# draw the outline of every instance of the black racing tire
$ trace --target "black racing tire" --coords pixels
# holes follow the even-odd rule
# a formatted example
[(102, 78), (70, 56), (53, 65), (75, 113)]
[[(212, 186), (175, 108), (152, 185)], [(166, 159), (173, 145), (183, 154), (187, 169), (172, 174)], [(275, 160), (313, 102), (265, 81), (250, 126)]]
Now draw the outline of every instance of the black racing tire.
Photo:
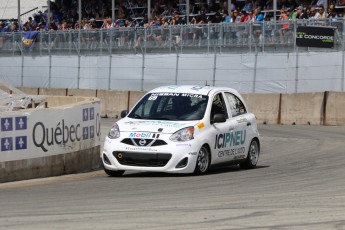
[(211, 158), (210, 156), (210, 152), (206, 146), (202, 146), (198, 153), (197, 160), (194, 172), (194, 174), (199, 175), (206, 174), (208, 171), (210, 167)]
[(257, 139), (253, 139), (251, 142), (251, 143), (248, 150), (248, 154), (246, 160), (242, 163), (240, 165), (241, 168), (244, 169), (252, 169), (256, 167), (259, 158), (260, 152), (260, 147), (259, 142)]

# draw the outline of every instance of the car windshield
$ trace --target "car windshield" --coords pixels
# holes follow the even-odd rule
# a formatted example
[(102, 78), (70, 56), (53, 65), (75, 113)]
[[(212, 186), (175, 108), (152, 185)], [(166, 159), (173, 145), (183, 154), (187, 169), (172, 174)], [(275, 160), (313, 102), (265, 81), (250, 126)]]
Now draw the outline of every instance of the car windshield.
[(204, 116), (208, 99), (208, 96), (204, 95), (185, 93), (154, 93), (145, 95), (134, 108), (127, 117), (138, 119), (168, 120), (201, 120)]

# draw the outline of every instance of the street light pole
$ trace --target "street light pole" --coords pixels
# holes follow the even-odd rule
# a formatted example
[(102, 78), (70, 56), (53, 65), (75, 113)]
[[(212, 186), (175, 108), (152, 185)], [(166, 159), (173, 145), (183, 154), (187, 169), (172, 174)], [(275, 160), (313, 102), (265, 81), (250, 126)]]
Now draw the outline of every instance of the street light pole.
[(19, 31), (21, 27), (20, 24), (20, 13), (21, 15), (20, 10), (20, 0), (18, 0), (18, 16), (17, 17), (18, 27)]

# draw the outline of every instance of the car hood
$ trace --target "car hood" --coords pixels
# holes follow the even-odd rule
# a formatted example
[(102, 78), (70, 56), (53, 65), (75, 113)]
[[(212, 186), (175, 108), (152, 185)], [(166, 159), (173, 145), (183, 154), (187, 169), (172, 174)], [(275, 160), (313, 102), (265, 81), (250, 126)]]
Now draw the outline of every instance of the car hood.
[(126, 118), (119, 120), (117, 123), (121, 132), (157, 132), (171, 134), (185, 127), (187, 127), (196, 125), (199, 121), (178, 121), (156, 120), (147, 120), (137, 119)]

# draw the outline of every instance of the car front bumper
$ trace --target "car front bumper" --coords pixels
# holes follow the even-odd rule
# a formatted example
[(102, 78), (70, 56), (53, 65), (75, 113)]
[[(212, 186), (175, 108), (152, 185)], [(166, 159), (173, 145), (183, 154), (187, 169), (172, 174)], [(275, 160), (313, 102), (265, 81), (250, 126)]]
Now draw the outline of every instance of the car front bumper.
[(122, 143), (117, 139), (111, 139), (106, 136), (102, 157), (103, 164), (106, 169), (111, 170), (140, 171), (158, 172), (177, 173), (193, 173), (195, 168), (198, 152), (201, 146), (194, 140), (183, 142), (167, 142), (167, 144), (162, 146), (157, 146), (151, 147), (147, 146), (143, 147), (130, 145)]

